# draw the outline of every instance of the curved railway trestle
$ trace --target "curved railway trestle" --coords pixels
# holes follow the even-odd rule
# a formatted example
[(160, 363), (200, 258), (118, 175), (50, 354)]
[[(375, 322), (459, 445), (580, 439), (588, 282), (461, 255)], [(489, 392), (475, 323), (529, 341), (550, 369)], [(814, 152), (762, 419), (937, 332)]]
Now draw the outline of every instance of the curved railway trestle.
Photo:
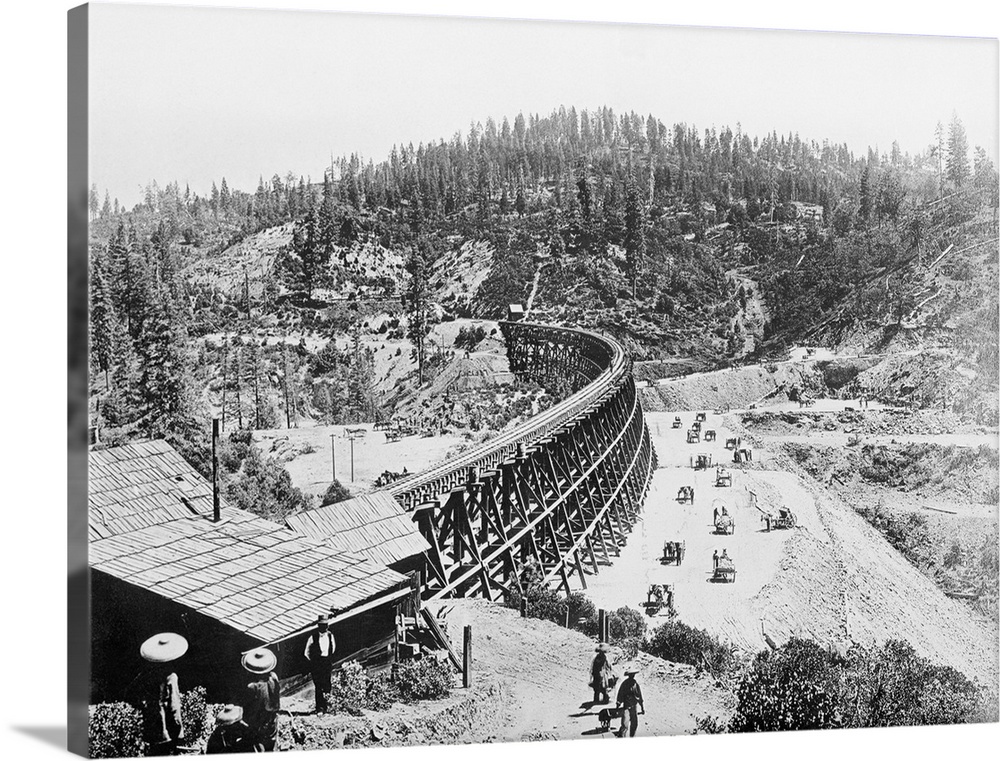
[(568, 594), (576, 577), (585, 589), (588, 575), (613, 562), (638, 516), (657, 462), (631, 373), (631, 359), (618, 341), (582, 330), (517, 322), (500, 323), (513, 373), (545, 383), (565, 379), (572, 392), (566, 399), (510, 431), (425, 472), (391, 485), (386, 489), (410, 512), (429, 545), (424, 595), (427, 599), (478, 594), (495, 600), (518, 585), (521, 565), (534, 559), (541, 568), (546, 582), (556, 581)]

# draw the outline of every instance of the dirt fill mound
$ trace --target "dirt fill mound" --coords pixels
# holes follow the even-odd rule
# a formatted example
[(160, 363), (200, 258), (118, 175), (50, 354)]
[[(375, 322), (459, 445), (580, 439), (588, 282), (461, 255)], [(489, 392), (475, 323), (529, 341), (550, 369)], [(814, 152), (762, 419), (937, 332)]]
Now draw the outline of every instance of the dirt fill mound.
[(774, 394), (787, 400), (787, 390), (797, 387), (815, 395), (816, 390), (823, 388), (822, 378), (812, 367), (784, 363), (769, 365), (758, 365), (724, 371), (691, 375), (641, 389), (643, 408), (649, 411), (661, 411), (728, 408), (746, 408)]
[[(849, 506), (807, 478), (798, 479), (812, 495), (822, 530), (798, 531), (786, 547), (781, 570), (758, 596), (767, 611), (765, 618), (771, 636), (805, 633), (823, 642), (872, 644), (890, 639), (907, 639), (922, 656), (957, 669), (996, 692), (998, 675), (996, 640), (987, 623), (964, 605), (948, 597), (892, 547)], [(783, 454), (775, 457), (787, 471), (802, 473), (798, 466)]]

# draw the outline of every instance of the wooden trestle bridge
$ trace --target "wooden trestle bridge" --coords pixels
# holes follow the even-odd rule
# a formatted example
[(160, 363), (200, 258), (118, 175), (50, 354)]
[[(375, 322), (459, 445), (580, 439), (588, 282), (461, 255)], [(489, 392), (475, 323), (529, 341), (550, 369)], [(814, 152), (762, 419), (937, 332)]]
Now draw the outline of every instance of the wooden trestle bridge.
[(568, 381), (572, 395), (510, 431), (439, 466), (389, 486), (386, 490), (411, 514), (429, 545), (424, 598), (479, 595), (495, 600), (520, 583), (519, 570), (532, 559), (540, 565), (546, 582), (555, 582), (568, 593), (576, 582), (585, 589), (588, 575), (611, 563), (631, 530), (649, 487), (657, 461), (632, 377), (630, 356), (617, 341), (583, 330), (518, 322), (501, 322), (511, 368), (515, 374), (541, 382)]

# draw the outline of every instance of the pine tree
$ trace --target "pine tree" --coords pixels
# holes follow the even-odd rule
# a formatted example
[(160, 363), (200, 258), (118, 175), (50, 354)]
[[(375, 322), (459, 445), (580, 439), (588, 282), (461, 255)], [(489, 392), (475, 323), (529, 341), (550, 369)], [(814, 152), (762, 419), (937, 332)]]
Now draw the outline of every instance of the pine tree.
[(105, 281), (103, 257), (94, 257), (91, 268), (90, 295), (90, 352), (100, 371), (104, 373), (106, 391), (110, 391), (109, 372), (113, 364), (114, 344), (117, 318), (116, 318), (110, 292)]
[(89, 195), (89, 210), (90, 220), (93, 221), (97, 218), (99, 210), (99, 203), (100, 203), (97, 184), (95, 182), (91, 187)]
[(162, 435), (177, 428), (185, 411), (186, 378), (185, 337), (179, 328), (167, 289), (158, 286), (151, 294), (137, 347), (141, 365), (139, 391), (144, 418), (144, 427), (150, 435)]
[(428, 272), (428, 266), (430, 250), (426, 239), (420, 239), (416, 246), (411, 247), (405, 267), (410, 277), (404, 296), (404, 305), (408, 316), (407, 338), (414, 344), (414, 354), (418, 364), (418, 381), (422, 385), (424, 377), (425, 347), (425, 339), (430, 330)]
[(636, 296), (638, 275), (641, 270), (646, 248), (645, 237), (645, 215), (639, 194), (633, 182), (629, 181), (626, 191), (625, 222), (625, 238), (626, 260), (631, 280), (633, 300)]
[(957, 114), (953, 114), (948, 133), (946, 172), (947, 179), (957, 188), (962, 188), (970, 177), (968, 154), (968, 144), (965, 129)]
[(329, 261), (331, 250), (330, 246), (323, 242), (318, 212), (314, 210), (309, 213), (304, 221), (296, 225), (293, 235), (292, 249), (299, 259), (301, 270), (299, 274), (299, 284), (311, 299), (315, 287), (323, 281)]

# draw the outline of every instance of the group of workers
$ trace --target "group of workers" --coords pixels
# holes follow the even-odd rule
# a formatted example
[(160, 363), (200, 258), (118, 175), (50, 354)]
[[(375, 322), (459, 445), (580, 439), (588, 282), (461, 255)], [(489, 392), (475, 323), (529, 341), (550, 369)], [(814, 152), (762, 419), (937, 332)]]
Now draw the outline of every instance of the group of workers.
[[(634, 737), (638, 727), (638, 718), (639, 708), (645, 714), (644, 704), (641, 689), (636, 679), (639, 671), (638, 667), (628, 663), (623, 669), (625, 677), (618, 689), (616, 699), (616, 709), (621, 710), (621, 723), (616, 735), (620, 737)], [(611, 649), (608, 643), (602, 642), (596, 647), (596, 654), (591, 665), (591, 683), (594, 693), (593, 704), (606, 704), (610, 702), (609, 690), (613, 688), (617, 680), (614, 673), (610, 656)]]
[[(281, 687), (276, 671), (277, 657), (269, 648), (261, 647), (246, 652), (241, 660), (245, 681), (241, 690), (237, 691), (237, 702), (224, 705), (215, 718), (215, 726), (207, 742), (205, 753), (270, 752), (275, 750), (278, 736), (278, 715), (281, 708)], [(158, 756), (176, 755), (185, 741), (194, 742), (198, 739), (186, 735), (182, 711), (181, 692), (176, 668), (178, 660), (188, 651), (188, 641), (177, 633), (160, 633), (146, 640), (140, 648), (140, 655), (149, 665), (144, 688), (139, 691), (138, 702), (142, 713), (144, 737), (148, 745), (147, 755)], [(315, 691), (317, 712), (328, 710), (335, 640), (329, 628), (329, 616), (321, 615), (306, 642), (304, 656), (308, 660)]]

